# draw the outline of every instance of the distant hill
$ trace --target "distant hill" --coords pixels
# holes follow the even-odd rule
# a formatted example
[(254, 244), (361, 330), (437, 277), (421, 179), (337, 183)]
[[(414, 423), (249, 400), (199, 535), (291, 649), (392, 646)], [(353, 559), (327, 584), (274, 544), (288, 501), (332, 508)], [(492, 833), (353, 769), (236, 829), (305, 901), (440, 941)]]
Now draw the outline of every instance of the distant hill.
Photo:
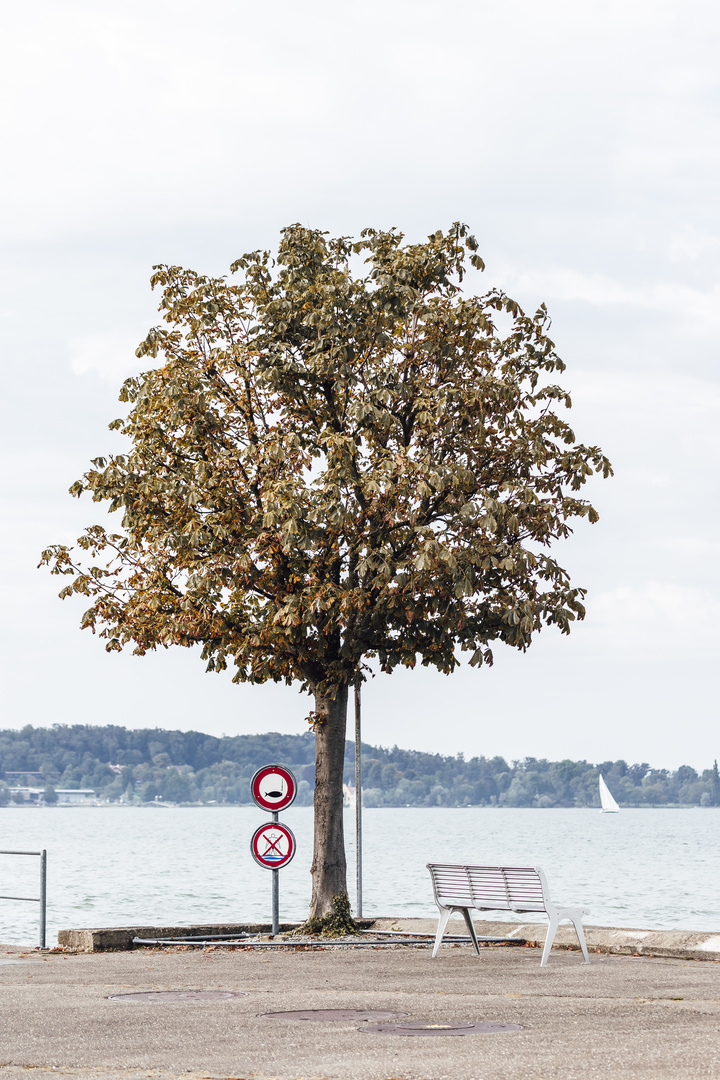
[[(26, 785), (59, 788), (93, 788), (100, 798), (116, 801), (163, 801), (175, 803), (249, 804), (249, 782), (255, 770), (270, 761), (285, 764), (295, 772), (299, 782), (298, 803), (311, 804), (314, 774), (314, 736), (271, 733), (217, 738), (203, 733), (155, 729), (130, 730), (120, 726), (58, 725), (45, 729), (28, 725), (19, 730), (0, 730), (0, 806), (14, 799), (9, 788)], [(598, 775), (601, 771), (620, 805), (641, 806), (677, 804), (720, 805), (720, 779), (716, 765), (700, 774), (688, 765), (673, 771), (651, 768), (647, 763), (562, 761), (528, 758), (508, 764), (504, 758), (449, 756), (363, 744), (363, 790), (365, 806), (437, 806), (496, 805), (512, 807), (598, 806)], [(347, 742), (345, 780), (354, 785), (354, 745)]]

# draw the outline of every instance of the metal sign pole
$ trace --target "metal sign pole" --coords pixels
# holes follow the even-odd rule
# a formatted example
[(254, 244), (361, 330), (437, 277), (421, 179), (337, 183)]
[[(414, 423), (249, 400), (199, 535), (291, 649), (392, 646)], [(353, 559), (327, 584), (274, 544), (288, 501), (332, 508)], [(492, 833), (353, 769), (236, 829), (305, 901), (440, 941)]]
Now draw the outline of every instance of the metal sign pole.
[(271, 813), (272, 825), (264, 825), (255, 830), (250, 846), (252, 856), (258, 864), (272, 871), (271, 884), (272, 936), (279, 934), (279, 869), (289, 863), (295, 854), (296, 844), (294, 835), (290, 829), (279, 823), (279, 812), (291, 805), (297, 795), (297, 782), (291, 771), (283, 766), (273, 764), (262, 767), (255, 772), (250, 785), (251, 795), (256, 805)]
[(362, 919), (362, 788), (361, 783), (362, 779), (361, 758), (361, 692), (360, 687), (356, 687), (354, 692), (355, 710), (355, 773), (356, 825), (356, 865), (357, 917)]
[[(275, 937), (279, 932), (279, 869), (272, 869), (272, 933)], [(279, 819), (278, 813), (273, 811), (272, 816), (273, 823), (277, 823)]]

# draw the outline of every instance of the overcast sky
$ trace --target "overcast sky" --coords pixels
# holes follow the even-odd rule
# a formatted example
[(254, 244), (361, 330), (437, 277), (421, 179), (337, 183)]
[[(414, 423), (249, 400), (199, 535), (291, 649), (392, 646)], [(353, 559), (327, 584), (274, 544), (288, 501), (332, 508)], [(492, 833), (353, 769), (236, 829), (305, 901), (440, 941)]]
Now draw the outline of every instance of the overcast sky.
[(576, 583), (588, 587), (588, 618), (567, 638), (545, 631), (525, 656), (498, 647), (493, 670), (464, 669), (449, 679), (423, 670), (374, 679), (364, 696), (365, 735), (370, 742), (454, 753), (647, 761), (657, 766), (708, 765), (720, 752), (716, 715), (720, 603), (718, 584), (719, 256), (718, 6), (705, 0), (476, 1), (273, 2), (97, 1), (6, 5), (2, 41), (2, 366), (2, 727), (77, 722), (192, 728), (210, 732), (303, 731), (310, 702), (292, 689), (233, 687), (228, 676), (207, 675), (198, 656), (182, 650), (142, 659), (104, 654), (101, 641), (78, 629), (79, 607), (57, 601), (58, 580), (35, 568), (44, 545), (72, 541), (85, 525), (103, 519), (102, 507), (65, 494), (93, 457), (117, 446), (106, 425), (122, 411), (116, 397), (123, 376), (140, 369), (133, 350), (157, 316), (147, 277), (156, 262), (175, 262), (219, 274), (243, 251), (276, 245), (281, 226), (298, 221), (339, 234), (395, 225), (414, 241), (460, 218), (472, 226), (487, 265), (483, 286), (500, 285), (530, 310), (546, 301), (574, 404), (571, 419), (578, 438), (600, 444), (616, 466), (616, 479), (591, 485), (601, 519), (555, 549)]

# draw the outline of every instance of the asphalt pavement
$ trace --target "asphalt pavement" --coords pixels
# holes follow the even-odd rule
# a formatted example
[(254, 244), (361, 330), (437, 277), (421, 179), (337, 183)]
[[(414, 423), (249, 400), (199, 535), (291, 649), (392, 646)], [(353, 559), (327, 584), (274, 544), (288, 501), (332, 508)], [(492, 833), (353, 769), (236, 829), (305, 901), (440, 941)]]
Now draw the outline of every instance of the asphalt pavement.
[[(720, 1080), (720, 966), (715, 962), (595, 954), (587, 967), (577, 952), (553, 951), (549, 966), (541, 970), (539, 948), (503, 947), (482, 949), (480, 957), (466, 945), (444, 946), (435, 961), (427, 948), (402, 947), (315, 951), (232, 951), (220, 948), (47, 955), (0, 945), (0, 1077), (101, 1077), (105, 1080), (227, 1078), (290, 1080), (630, 1080)], [(362, 1010), (366, 1018), (308, 1019), (269, 1017), (263, 1014), (299, 1010)], [(401, 1033), (421, 1023), (421, 1035)], [(404, 1029), (371, 1031), (394, 1024), (406, 1025)], [(482, 1025), (499, 1025), (501, 1030), (482, 1030)]]

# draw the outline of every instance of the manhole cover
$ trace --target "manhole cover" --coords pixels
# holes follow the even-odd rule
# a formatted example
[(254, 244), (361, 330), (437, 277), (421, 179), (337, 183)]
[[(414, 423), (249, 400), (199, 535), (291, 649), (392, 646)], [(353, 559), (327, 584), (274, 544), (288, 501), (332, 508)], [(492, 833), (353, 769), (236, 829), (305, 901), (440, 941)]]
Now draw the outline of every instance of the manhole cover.
[(317, 1010), (306, 1010), (284, 1011), (270, 1012), (258, 1015), (265, 1018), (297, 1020), (320, 1021), (367, 1021), (372, 1020), (376, 1021), (392, 1019), (409, 1015), (405, 1012), (382, 1010), (333, 1009)]
[(109, 995), (110, 1000), (134, 1002), (171, 1002), (194, 1001), (217, 1001), (248, 996), (245, 992), (210, 990), (168, 990)]
[(380, 1033), (407, 1036), (462, 1036), (483, 1033), (494, 1033), (523, 1030), (521, 1025), (490, 1022), (452, 1022), (409, 1021), (404, 1023), (394, 1024), (381, 1024), (363, 1027), (361, 1030), (372, 1033)]

